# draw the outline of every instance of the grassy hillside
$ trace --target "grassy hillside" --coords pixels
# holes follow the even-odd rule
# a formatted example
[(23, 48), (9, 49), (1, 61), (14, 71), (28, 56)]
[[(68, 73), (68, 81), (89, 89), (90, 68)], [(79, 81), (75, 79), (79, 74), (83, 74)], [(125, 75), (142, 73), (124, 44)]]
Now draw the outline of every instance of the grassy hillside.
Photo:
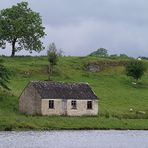
[[(16, 58), (3, 57), (4, 64), (8, 69), (12, 71), (12, 78), (9, 87), (11, 88), (11, 92), (0, 92), (0, 130), (23, 129), (85, 129), (83, 128), (92, 129), (98, 129), (96, 128), (107, 129), (113, 128), (116, 129), (148, 129), (148, 71), (141, 80), (139, 84), (135, 85), (131, 83), (131, 79), (125, 76), (123, 66), (111, 67), (106, 68), (102, 71), (98, 73), (94, 73), (86, 71), (84, 65), (90, 62), (103, 61), (119, 61), (122, 59), (106, 59), (94, 57), (64, 57), (60, 58), (58, 64), (55, 68), (51, 79), (55, 81), (74, 82), (88, 82), (91, 86), (96, 94), (99, 98), (99, 116), (93, 117), (59, 117), (55, 116), (53, 117), (31, 116), (21, 115), (18, 111), (18, 99), (23, 89), (30, 80), (48, 80), (48, 75), (47, 70), (48, 64), (47, 57), (14, 57)], [(147, 66), (148, 68), (148, 63), (146, 62)]]

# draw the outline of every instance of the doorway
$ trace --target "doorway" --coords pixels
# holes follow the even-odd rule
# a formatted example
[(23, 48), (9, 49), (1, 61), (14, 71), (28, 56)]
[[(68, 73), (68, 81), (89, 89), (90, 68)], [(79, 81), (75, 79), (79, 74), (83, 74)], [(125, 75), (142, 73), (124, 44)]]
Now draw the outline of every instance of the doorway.
[(67, 115), (67, 100), (66, 99), (62, 99), (62, 115)]

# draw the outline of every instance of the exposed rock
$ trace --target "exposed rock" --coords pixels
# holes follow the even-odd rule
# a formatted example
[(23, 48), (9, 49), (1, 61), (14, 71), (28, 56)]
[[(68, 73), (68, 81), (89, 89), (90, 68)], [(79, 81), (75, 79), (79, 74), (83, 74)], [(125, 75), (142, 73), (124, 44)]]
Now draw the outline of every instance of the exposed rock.
[(126, 61), (95, 61), (97, 62), (92, 62), (88, 63), (85, 65), (84, 66), (87, 71), (94, 72), (99, 72), (103, 70), (104, 68), (109, 67), (122, 66), (126, 64)]
[(87, 70), (91, 71), (92, 72), (100, 72), (102, 70), (100, 65), (94, 64), (92, 63), (87, 66)]

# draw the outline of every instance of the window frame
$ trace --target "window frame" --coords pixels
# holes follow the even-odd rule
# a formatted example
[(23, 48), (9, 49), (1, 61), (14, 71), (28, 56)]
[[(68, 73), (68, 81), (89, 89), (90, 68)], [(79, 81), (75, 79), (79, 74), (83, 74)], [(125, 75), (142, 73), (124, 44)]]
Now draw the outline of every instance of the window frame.
[(48, 108), (50, 109), (54, 109), (54, 100), (49, 100), (48, 103)]
[(93, 108), (93, 101), (87, 101), (87, 110), (92, 110)]
[(71, 103), (71, 109), (77, 109), (77, 101), (76, 100), (72, 100)]

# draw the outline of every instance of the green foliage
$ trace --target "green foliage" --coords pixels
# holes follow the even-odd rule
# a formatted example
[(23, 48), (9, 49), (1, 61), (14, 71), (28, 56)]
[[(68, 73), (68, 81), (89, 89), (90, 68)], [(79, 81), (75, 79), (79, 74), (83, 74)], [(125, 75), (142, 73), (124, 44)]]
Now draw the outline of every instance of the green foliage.
[(128, 58), (128, 55), (124, 54), (120, 54), (120, 57), (123, 58)]
[(40, 16), (39, 13), (37, 13), (28, 8), (28, 3), (26, 2), (22, 2), (15, 5), (10, 8), (4, 9), (0, 11), (0, 47), (5, 48), (6, 46), (6, 42), (10, 43), (12, 46), (12, 55), (10, 56), (14, 56), (16, 52), (23, 49), (27, 50), (31, 51), (29, 52), (35, 51), (39, 52), (44, 49), (43, 44), (40, 39), (45, 36), (44, 29), (44, 28), (42, 25), (42, 21)]
[(113, 54), (109, 56), (112, 57), (114, 58), (119, 56), (117, 54)]
[(116, 55), (118, 54), (112, 54), (108, 56), (108, 58), (115, 59), (133, 59), (133, 57), (129, 57), (128, 55), (124, 54)]
[(133, 60), (129, 62), (129, 63), (125, 65), (126, 69), (126, 73), (128, 77), (129, 76), (133, 77), (136, 81), (141, 78), (146, 70), (146, 68), (143, 62), (138, 60)]
[(49, 64), (50, 62), (48, 73), (49, 71), (49, 79), (50, 81), (50, 76), (51, 76), (53, 72), (53, 68), (57, 63), (59, 56), (60, 58), (60, 53), (58, 53), (58, 51), (56, 47), (55, 43), (51, 43), (49, 46), (49, 48), (47, 52), (48, 58)]
[(108, 56), (107, 49), (103, 48), (100, 48), (90, 54), (90, 56), (95, 56), (104, 57)]
[(47, 52), (48, 58), (48, 60), (51, 65), (52, 66), (56, 65), (58, 60), (58, 53), (55, 43), (51, 43), (49, 46), (49, 48)]
[(143, 56), (141, 57), (141, 56), (137, 58), (140, 58), (146, 60), (148, 60), (148, 57)]
[(8, 81), (9, 83), (10, 77), (10, 73), (1, 63), (0, 66), (0, 88), (3, 88), (9, 90), (8, 86), (7, 85)]

